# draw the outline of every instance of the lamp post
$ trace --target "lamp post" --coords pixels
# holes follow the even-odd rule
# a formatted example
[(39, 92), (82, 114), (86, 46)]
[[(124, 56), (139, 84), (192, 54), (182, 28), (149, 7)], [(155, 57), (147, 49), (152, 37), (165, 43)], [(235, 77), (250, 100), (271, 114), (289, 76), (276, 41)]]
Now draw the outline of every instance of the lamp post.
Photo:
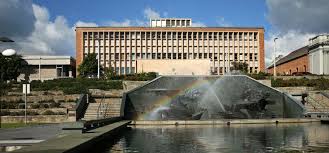
[(274, 79), (275, 79), (277, 75), (276, 72), (276, 40), (279, 38), (274, 38), (274, 70), (273, 74), (274, 72), (273, 76), (274, 74)]
[(98, 65), (97, 66), (97, 77), (99, 80), (100, 76), (100, 50), (98, 47), (97, 57), (97, 61)]
[[(12, 56), (16, 54), (16, 51), (12, 49), (7, 49), (2, 52), (1, 53), (3, 56), (8, 57)], [(2, 101), (1, 97), (2, 93), (0, 93), (0, 127), (1, 129), (2, 119)], [(0, 40), (0, 41), (5, 42), (14, 42), (12, 41), (4, 41)], [(5, 81), (3, 80), (2, 79), (1, 77), (1, 81), (0, 83), (2, 83), (2, 81)], [(4, 88), (3, 90), (5, 90)]]

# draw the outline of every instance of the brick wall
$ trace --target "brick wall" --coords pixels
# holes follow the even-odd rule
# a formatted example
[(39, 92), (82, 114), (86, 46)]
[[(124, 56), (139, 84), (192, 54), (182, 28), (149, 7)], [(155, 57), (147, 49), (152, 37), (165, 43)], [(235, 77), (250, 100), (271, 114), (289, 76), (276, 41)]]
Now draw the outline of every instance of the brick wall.
[[(305, 55), (290, 61), (276, 66), (276, 70), (277, 74), (284, 74), (289, 75), (295, 72), (305, 72), (309, 72), (309, 66), (308, 59), (308, 55)], [(269, 69), (268, 68), (268, 73), (274, 74), (273, 73), (273, 67)], [(298, 68), (298, 71), (297, 70)]]

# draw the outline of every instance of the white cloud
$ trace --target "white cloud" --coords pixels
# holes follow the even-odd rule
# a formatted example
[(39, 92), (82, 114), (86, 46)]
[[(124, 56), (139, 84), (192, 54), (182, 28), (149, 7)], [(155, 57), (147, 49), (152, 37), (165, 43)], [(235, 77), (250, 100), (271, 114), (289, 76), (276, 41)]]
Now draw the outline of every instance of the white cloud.
[(75, 27), (96, 27), (99, 26), (95, 23), (91, 22), (84, 22), (79, 20), (79, 21), (75, 23)]
[(125, 20), (121, 22), (115, 21), (109, 21), (107, 24), (111, 26), (118, 27), (124, 27), (131, 26), (132, 25), (132, 21), (128, 19), (125, 19)]
[(265, 40), (265, 62), (267, 66), (273, 61), (274, 57), (274, 38), (278, 38), (276, 41), (276, 56), (283, 55), (285, 56), (286, 55), (293, 51), (302, 47), (306, 46), (308, 43), (309, 38), (313, 37), (317, 34), (311, 33), (303, 33), (296, 31), (291, 30), (286, 33), (280, 35), (276, 34), (273, 33), (269, 34), (269, 38)]
[(73, 56), (75, 53), (75, 48), (74, 44), (75, 38), (75, 34), (74, 30), (76, 26), (93, 27), (98, 26), (96, 23), (79, 21), (75, 23), (73, 27), (69, 26), (65, 17), (61, 16), (56, 16), (55, 20), (51, 21), (49, 17), (50, 16), (47, 8), (35, 4), (32, 5), (34, 15), (36, 20), (34, 24), (35, 28), (30, 36), (26, 38), (20, 38), (20, 41), (16, 41), (22, 53), (27, 55), (31, 54), (46, 55), (69, 55)]
[(144, 17), (147, 19), (155, 19), (160, 18), (160, 14), (154, 10), (148, 7), (148, 9), (147, 7), (144, 11)]
[(204, 23), (200, 22), (192, 22), (192, 27), (206, 27), (206, 25)]
[(232, 26), (232, 24), (226, 21), (224, 17), (218, 17), (216, 21), (217, 24), (222, 27), (227, 27)]
[(36, 18), (35, 28), (31, 35), (24, 40), (18, 42), (19, 46), (21, 47), (24, 54), (51, 54), (70, 55), (74, 55), (74, 32), (71, 27), (68, 26), (67, 21), (64, 16), (57, 16), (54, 21), (50, 21), (49, 14), (48, 10), (44, 7), (34, 4), (33, 5), (33, 11)]

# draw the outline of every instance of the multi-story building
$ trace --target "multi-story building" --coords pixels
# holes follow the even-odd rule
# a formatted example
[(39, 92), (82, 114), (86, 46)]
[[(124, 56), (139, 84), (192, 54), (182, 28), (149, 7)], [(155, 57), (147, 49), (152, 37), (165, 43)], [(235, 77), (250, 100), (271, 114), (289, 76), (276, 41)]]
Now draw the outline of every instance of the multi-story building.
[(310, 39), (309, 40), (309, 58), (310, 72), (313, 74), (323, 75), (324, 74), (329, 74), (329, 35), (327, 34), (322, 34), (324, 35), (319, 35)]
[[(81, 63), (85, 56), (91, 53), (99, 53), (101, 66), (107, 68), (111, 67), (115, 70), (117, 74), (125, 74), (141, 72), (141, 67), (146, 70), (150, 66), (157, 64), (164, 67), (171, 66), (173, 67), (166, 70), (174, 69), (174, 64), (166, 65), (167, 62), (174, 59), (176, 63), (186, 64), (185, 66), (194, 69), (198, 69), (200, 63), (206, 62), (192, 62), (197, 60), (208, 61), (204, 65), (208, 65), (210, 74), (223, 74), (230, 71), (231, 62), (244, 62), (248, 63), (250, 72), (255, 72), (264, 71), (264, 29), (260, 27), (192, 27), (192, 19), (179, 19), (167, 18), (165, 19), (155, 19), (150, 21), (150, 27), (76, 27), (76, 56), (77, 68)], [(150, 60), (154, 61), (153, 63), (147, 62), (145, 65), (145, 60)], [(185, 74), (192, 74), (195, 72), (186, 72)], [(170, 74), (168, 71), (161, 74)], [(202, 65), (200, 68), (205, 69)]]

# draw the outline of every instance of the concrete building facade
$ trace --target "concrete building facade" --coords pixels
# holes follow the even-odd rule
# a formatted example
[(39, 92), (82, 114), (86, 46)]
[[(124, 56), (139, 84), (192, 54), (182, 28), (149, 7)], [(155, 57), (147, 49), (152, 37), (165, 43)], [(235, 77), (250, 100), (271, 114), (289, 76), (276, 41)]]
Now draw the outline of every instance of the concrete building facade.
[(22, 58), (27, 62), (28, 66), (24, 68), (22, 73), (21, 73), (17, 79), (17, 81), (21, 81), (26, 79), (30, 81), (37, 80), (50, 80), (60, 78), (70, 78), (75, 77), (75, 60), (70, 56), (23, 56)]
[[(148, 59), (155, 61), (158, 60), (174, 60), (178, 62), (185, 60), (203, 60), (205, 59), (209, 61), (211, 74), (223, 74), (229, 71), (232, 62), (246, 62), (249, 66), (249, 72), (255, 72), (264, 71), (265, 66), (264, 59), (264, 29), (257, 27), (253, 28), (243, 27), (192, 27), (192, 20), (184, 19), (157, 19), (150, 23), (151, 27), (76, 27), (76, 63), (77, 67), (81, 64), (84, 58), (91, 53), (99, 53), (101, 66), (105, 68), (112, 67), (117, 74), (127, 74), (139, 72), (138, 67), (138, 61)], [(184, 22), (184, 27), (181, 26)], [(188, 67), (191, 65), (184, 65)]]
[[(286, 56), (281, 58), (277, 61), (276, 62), (276, 73), (282, 75), (293, 75), (298, 72), (309, 72), (309, 65), (308, 58), (309, 60), (308, 53), (308, 46), (306, 46), (301, 48), (300, 48), (292, 52)], [(267, 68), (267, 72), (273, 74), (274, 72), (274, 65), (272, 64)]]
[(310, 39), (309, 40), (309, 53), (308, 58), (309, 56), (310, 73), (314, 74), (323, 75), (328, 75), (329, 73), (329, 35), (327, 34), (325, 35), (319, 35)]
[(156, 72), (160, 75), (210, 75), (211, 73), (210, 69), (211, 65), (211, 62), (207, 59), (196, 59), (176, 60), (164, 59), (160, 60), (154, 59), (155, 60), (149, 59), (140, 59), (142, 60), (138, 60), (137, 67), (137, 73), (146, 72)]

